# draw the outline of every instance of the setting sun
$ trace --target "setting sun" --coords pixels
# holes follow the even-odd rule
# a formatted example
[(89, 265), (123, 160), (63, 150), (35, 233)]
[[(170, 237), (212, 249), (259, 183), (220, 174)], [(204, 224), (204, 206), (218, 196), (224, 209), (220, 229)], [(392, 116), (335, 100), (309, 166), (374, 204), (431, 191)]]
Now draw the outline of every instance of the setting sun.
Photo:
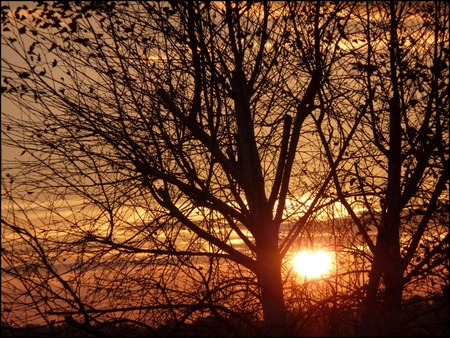
[(319, 277), (325, 273), (330, 269), (331, 265), (331, 257), (330, 253), (323, 251), (312, 251), (307, 250), (298, 252), (296, 256), (293, 258), (293, 262), (295, 270), (300, 274), (311, 278), (315, 278)]

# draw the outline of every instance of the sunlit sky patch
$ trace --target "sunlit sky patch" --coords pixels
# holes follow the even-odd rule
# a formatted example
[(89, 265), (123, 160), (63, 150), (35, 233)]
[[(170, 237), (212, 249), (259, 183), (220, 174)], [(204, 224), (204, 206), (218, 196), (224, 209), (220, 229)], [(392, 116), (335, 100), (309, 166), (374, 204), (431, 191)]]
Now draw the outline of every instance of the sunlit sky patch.
[(331, 253), (322, 250), (314, 251), (307, 250), (303, 250), (298, 252), (296, 256), (292, 260), (293, 264), (296, 272), (301, 275), (310, 278), (318, 278), (323, 276), (331, 270), (332, 266), (332, 257)]

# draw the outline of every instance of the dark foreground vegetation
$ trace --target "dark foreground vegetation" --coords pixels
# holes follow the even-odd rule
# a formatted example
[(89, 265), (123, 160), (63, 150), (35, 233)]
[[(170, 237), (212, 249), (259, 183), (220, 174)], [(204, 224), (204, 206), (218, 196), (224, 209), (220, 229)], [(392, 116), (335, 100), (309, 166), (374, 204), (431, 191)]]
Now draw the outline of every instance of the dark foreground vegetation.
[[(260, 336), (262, 332), (256, 332), (242, 320), (207, 317), (190, 324), (181, 322), (164, 325), (158, 328), (153, 328), (118, 320), (110, 324), (106, 323), (88, 328), (70, 318), (66, 318), (63, 323), (54, 323), (50, 326), (43, 326), (31, 325), (21, 328), (14, 328), (2, 322), (1, 337), (225, 337), (243, 337)], [(396, 335), (404, 337), (449, 337), (449, 311), (448, 292), (445, 295), (431, 299), (423, 299), (418, 296), (404, 303), (403, 330)], [(298, 337), (317, 337), (350, 336), (354, 334), (358, 319), (358, 313), (353, 313), (334, 310), (330, 307), (319, 307), (309, 313), (289, 313), (289, 327), (287, 331), (287, 336)], [(241, 319), (249, 316), (242, 315)]]

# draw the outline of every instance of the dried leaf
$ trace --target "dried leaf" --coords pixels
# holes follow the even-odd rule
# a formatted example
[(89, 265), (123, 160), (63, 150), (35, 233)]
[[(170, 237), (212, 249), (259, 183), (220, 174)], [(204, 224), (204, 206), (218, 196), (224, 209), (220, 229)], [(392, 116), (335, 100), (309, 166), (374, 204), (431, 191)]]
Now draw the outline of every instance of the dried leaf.
[(49, 48), (48, 52), (50, 52), (58, 46), (56, 43), (52, 43), (51, 47)]
[(19, 72), (19, 77), (22, 78), (28, 78), (30, 75), (30, 73), (26, 72), (21, 72), (20, 74)]

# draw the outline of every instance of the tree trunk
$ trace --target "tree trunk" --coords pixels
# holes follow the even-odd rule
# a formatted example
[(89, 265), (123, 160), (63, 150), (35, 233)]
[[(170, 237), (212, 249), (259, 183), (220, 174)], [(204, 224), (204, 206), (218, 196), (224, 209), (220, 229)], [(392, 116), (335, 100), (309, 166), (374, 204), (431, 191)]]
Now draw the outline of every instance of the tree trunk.
[(383, 318), (382, 329), (382, 336), (399, 336), (401, 315), (401, 308), (403, 284), (403, 273), (404, 271), (403, 264), (400, 253), (399, 236), (399, 226), (400, 220), (397, 212), (397, 215), (392, 215), (391, 220), (388, 225), (392, 230), (388, 235), (387, 242), (386, 259), (384, 280), (385, 284), (385, 294), (383, 298), (382, 309)]
[[(360, 321), (357, 329), (356, 336), (397, 336), (400, 330), (400, 325), (402, 294), (403, 266), (399, 250), (398, 234), (391, 232), (390, 234), (378, 236), (377, 243), (377, 251), (374, 255), (366, 297), (364, 299), (362, 308)], [(385, 286), (385, 290), (381, 306), (377, 300), (378, 290), (380, 283), (382, 277)], [(376, 310), (378, 306), (381, 310)]]
[(392, 259), (390, 266), (387, 270), (392, 270), (392, 273), (387, 272), (388, 275), (386, 283), (386, 294), (382, 308), (384, 316), (382, 331), (382, 336), (399, 336), (401, 331), (402, 285), (403, 270), (401, 268), (401, 263), (399, 264), (397, 259)]
[(375, 327), (375, 321), (374, 319), (377, 314), (376, 308), (377, 306), (377, 297), (378, 289), (385, 262), (385, 257), (383, 254), (385, 245), (385, 238), (382, 233), (377, 236), (377, 244), (370, 272), (366, 295), (363, 300), (361, 310), (361, 315), (355, 335), (363, 337), (374, 335)]
[(278, 249), (278, 231), (263, 231), (260, 235), (256, 237), (257, 257), (257, 275), (261, 290), (261, 301), (263, 309), (264, 319), (264, 336), (276, 336), (280, 337), (285, 335), (286, 323), (286, 311), (283, 292), (283, 285), (281, 275), (281, 258)]

